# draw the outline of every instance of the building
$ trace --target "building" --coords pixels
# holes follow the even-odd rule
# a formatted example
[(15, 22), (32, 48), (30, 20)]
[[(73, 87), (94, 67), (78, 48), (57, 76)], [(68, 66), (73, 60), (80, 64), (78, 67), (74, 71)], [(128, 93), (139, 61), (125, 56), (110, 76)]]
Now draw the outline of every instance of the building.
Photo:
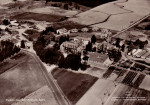
[(0, 29), (5, 30), (7, 27), (4, 25), (0, 25)]
[(90, 30), (87, 28), (82, 28), (81, 31), (84, 32), (88, 32)]
[(78, 41), (81, 42), (85, 47), (87, 45), (90, 40), (91, 42), (91, 38), (87, 38), (78, 36), (74, 38), (74, 41)]
[(70, 32), (73, 33), (77, 33), (78, 31), (78, 29), (74, 28), (76, 29), (71, 29)]
[(66, 34), (70, 34), (70, 30), (69, 32), (66, 28), (64, 28), (56, 30), (56, 33), (60, 35)]
[(63, 42), (60, 47), (60, 50), (63, 52), (68, 52), (75, 53), (79, 53), (78, 50), (77, 50), (80, 45), (80, 42), (78, 41), (65, 41), (67, 42)]
[(100, 29), (97, 27), (92, 27), (92, 31), (98, 31)]
[(104, 54), (96, 53), (97, 52), (92, 53), (94, 52), (89, 52), (89, 55), (88, 64), (95, 67), (102, 68), (106, 68), (114, 62), (110, 60), (108, 55)]

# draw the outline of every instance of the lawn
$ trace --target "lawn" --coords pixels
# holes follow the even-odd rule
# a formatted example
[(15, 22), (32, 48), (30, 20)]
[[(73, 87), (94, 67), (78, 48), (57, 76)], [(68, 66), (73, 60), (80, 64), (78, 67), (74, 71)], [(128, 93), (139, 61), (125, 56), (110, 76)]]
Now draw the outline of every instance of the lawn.
[(64, 69), (60, 69), (58, 68), (54, 70), (53, 69), (52, 74), (56, 80), (57, 80), (58, 84), (64, 93), (73, 104), (75, 104), (87, 91), (97, 80), (99, 78), (93, 77), (89, 75), (84, 74), (76, 73), (71, 72)]
[(49, 14), (44, 14), (38, 13), (24, 12), (26, 13), (19, 14), (11, 17), (11, 19), (24, 20), (30, 20), (43, 21), (52, 22), (56, 22), (60, 20), (60, 19), (64, 17), (62, 16), (55, 15)]
[[(46, 85), (46, 83), (45, 79), (42, 74), (39, 66), (33, 58), (29, 55), (22, 56), (22, 54), (18, 54), (20, 55), (17, 55), (11, 59), (7, 61), (7, 63), (0, 67), (1, 70), (5, 70), (5, 72), (1, 74), (0, 75), (0, 105), (9, 105), (16, 101), (7, 101), (10, 99), (19, 99), (23, 98), (27, 95), (35, 91), (45, 85)], [(16, 65), (12, 67), (11, 65)], [(6, 70), (7, 68), (7, 72)]]

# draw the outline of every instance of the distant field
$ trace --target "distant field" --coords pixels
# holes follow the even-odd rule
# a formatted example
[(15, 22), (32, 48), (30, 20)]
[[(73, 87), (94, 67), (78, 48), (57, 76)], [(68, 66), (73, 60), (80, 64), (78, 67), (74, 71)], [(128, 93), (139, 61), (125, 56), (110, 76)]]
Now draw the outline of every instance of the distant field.
[(90, 76), (90, 75), (83, 74), (70, 72), (66, 70), (62, 69), (58, 69), (58, 68), (54, 70), (53, 69), (52, 74), (56, 80), (57, 80), (58, 84), (64, 93), (73, 104), (75, 104), (86, 92), (97, 80), (98, 78)]
[(43, 21), (52, 22), (56, 22), (60, 20), (60, 19), (64, 17), (62, 16), (54, 15), (50, 14), (46, 14), (36, 13), (26, 12), (21, 14), (20, 14), (10, 17), (11, 19), (24, 20), (30, 20)]
[[(7, 61), (7, 63), (0, 67), (1, 70), (8, 70), (1, 74), (0, 75), (0, 105), (9, 105), (16, 101), (7, 101), (10, 99), (19, 99), (23, 98), (27, 95), (35, 91), (45, 85), (46, 85), (45, 79), (42, 74), (39, 66), (33, 58), (29, 55), (22, 56), (21, 54), (19, 55), (17, 55), (11, 59)], [(12, 65), (16, 65), (14, 66), (12, 68)]]
[(150, 1), (148, 0), (119, 0), (117, 1), (116, 1), (108, 3), (101, 5), (82, 13), (78, 14), (74, 17), (69, 19), (71, 21), (73, 21), (84, 25), (88, 25), (94, 27), (104, 28), (113, 30), (120, 31), (128, 27), (132, 24), (138, 21), (142, 18), (150, 13)]

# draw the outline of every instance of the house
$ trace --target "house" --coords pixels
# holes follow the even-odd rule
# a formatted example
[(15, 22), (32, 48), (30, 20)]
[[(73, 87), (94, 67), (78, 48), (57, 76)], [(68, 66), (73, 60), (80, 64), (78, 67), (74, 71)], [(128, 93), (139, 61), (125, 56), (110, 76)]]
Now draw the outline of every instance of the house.
[(5, 30), (7, 27), (4, 25), (0, 25), (0, 29)]
[(92, 31), (98, 31), (100, 29), (98, 27), (94, 27), (93, 26)]
[(19, 26), (19, 23), (15, 20), (11, 21), (10, 22), (11, 26)]
[(78, 36), (74, 38), (74, 41), (79, 41), (84, 45), (86, 46), (87, 45), (90, 40), (91, 42), (91, 38), (87, 38)]
[(66, 28), (64, 28), (56, 30), (56, 33), (60, 35), (66, 34), (70, 34), (70, 30), (69, 32)]
[(78, 29), (74, 28), (76, 29), (71, 29), (70, 32), (73, 33), (77, 33), (78, 31)]
[(67, 52), (78, 53), (77, 47), (78, 48), (80, 46), (80, 42), (78, 41), (65, 41), (67, 42), (63, 42), (60, 47), (60, 50), (63, 52)]
[(86, 28), (82, 28), (81, 31), (84, 32), (88, 32), (89, 30), (89, 29), (85, 27)]
[(110, 31), (107, 29), (101, 29), (102, 34), (103, 33), (107, 33), (106, 34)]
[(141, 56), (141, 58), (146, 59), (150, 54), (149, 52), (146, 52), (145, 54)]
[(89, 58), (87, 63), (92, 66), (100, 68), (106, 68), (114, 62), (110, 60), (108, 55), (104, 54), (96, 53), (97, 52), (92, 53), (94, 52), (89, 52)]
[(146, 50), (142, 50), (142, 51), (136, 54), (135, 56), (139, 58), (146, 53)]

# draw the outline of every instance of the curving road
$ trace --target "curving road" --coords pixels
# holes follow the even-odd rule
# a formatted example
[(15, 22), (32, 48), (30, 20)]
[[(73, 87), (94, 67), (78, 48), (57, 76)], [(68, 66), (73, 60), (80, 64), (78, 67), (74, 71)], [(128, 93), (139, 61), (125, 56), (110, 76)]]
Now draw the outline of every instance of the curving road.
[(52, 90), (55, 97), (59, 105), (73, 105), (71, 103), (67, 98), (59, 87), (57, 83), (56, 84), (56, 80), (54, 80), (53, 76), (49, 74), (47, 70), (44, 65), (43, 65), (41, 61), (37, 56), (37, 55), (31, 52), (24, 50), (22, 50), (23, 52), (28, 54), (32, 56), (35, 60), (37, 64), (39, 64), (40, 69), (41, 67), (41, 72), (43, 75), (47, 83), (48, 87)]

